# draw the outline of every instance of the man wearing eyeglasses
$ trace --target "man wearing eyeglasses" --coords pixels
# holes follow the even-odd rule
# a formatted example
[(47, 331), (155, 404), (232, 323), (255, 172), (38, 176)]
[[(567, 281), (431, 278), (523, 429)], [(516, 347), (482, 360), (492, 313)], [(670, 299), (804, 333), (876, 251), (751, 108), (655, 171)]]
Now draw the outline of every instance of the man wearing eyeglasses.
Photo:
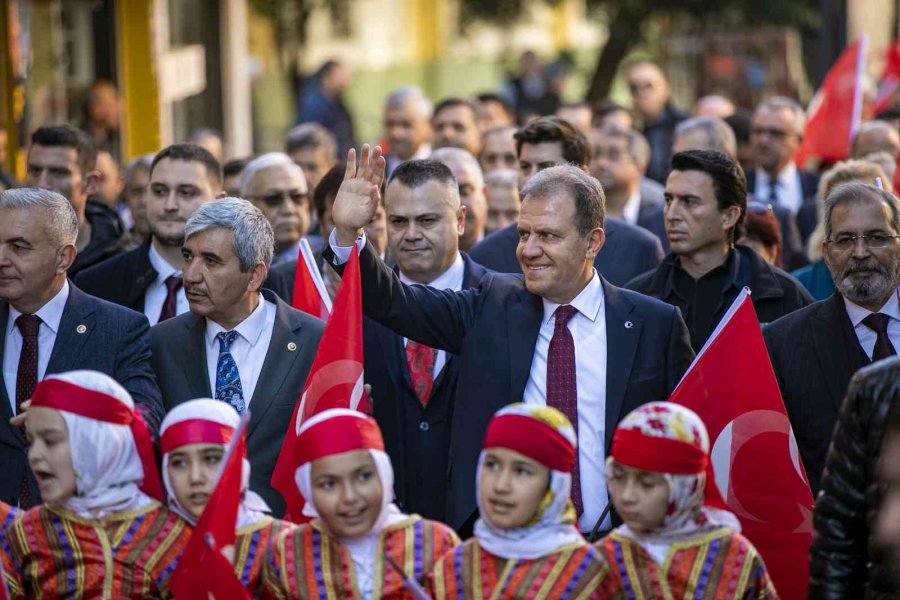
[(240, 183), (242, 197), (248, 200), (261, 210), (273, 227), (275, 235), (275, 252), (271, 266), (297, 258), (300, 241), (307, 234), (310, 223), (310, 194), (302, 169), (294, 163), (288, 155), (278, 152), (272, 152), (257, 157), (247, 165), (242, 173)]
[(818, 492), (832, 433), (850, 379), (854, 372), (872, 362), (895, 354), (900, 345), (900, 305), (897, 288), (900, 283), (900, 202), (897, 197), (868, 184), (853, 181), (836, 187), (825, 200), (825, 240), (822, 247), (823, 257), (837, 289), (832, 296), (774, 322), (764, 329), (764, 336), (813, 492)]

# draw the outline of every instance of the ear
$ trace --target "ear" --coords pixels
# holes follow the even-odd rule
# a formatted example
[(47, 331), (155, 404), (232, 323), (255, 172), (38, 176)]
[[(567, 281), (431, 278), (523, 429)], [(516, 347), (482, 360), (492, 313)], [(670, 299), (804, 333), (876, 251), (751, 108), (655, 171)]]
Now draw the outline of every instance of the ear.
[(605, 242), (605, 231), (601, 228), (596, 228), (590, 232), (588, 236), (588, 249), (586, 252), (586, 258), (590, 258), (593, 262), (594, 257), (599, 253)]
[(251, 278), (247, 286), (248, 291), (255, 292), (259, 292), (261, 289), (264, 283), (268, 273), (268, 267), (262, 263), (257, 263), (251, 270)]
[(83, 185), (85, 194), (89, 196), (99, 193), (99, 186), (101, 178), (100, 171), (94, 170), (89, 172), (85, 175)]
[(723, 218), (723, 229), (727, 230), (735, 227), (740, 219), (741, 215), (740, 207), (733, 205), (720, 212)]
[(77, 251), (74, 244), (67, 244), (58, 250), (57, 263), (57, 273), (66, 273), (73, 263), (77, 255)]
[(465, 206), (461, 205), (457, 214), (457, 227), (458, 235), (462, 236), (465, 232), (466, 220), (466, 212), (467, 208)]

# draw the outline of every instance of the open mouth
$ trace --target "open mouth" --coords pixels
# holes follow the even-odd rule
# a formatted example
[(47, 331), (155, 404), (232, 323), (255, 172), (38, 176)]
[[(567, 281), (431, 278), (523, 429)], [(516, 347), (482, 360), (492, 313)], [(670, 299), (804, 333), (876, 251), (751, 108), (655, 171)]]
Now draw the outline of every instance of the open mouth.
[(494, 513), (504, 514), (514, 509), (515, 505), (507, 502), (496, 500), (488, 500), (488, 503)]
[(209, 498), (209, 494), (205, 493), (198, 492), (189, 495), (188, 500), (194, 505), (204, 505), (208, 502)]
[(33, 474), (39, 485), (43, 485), (51, 482), (56, 479), (54, 475), (48, 471), (42, 470), (34, 470)]

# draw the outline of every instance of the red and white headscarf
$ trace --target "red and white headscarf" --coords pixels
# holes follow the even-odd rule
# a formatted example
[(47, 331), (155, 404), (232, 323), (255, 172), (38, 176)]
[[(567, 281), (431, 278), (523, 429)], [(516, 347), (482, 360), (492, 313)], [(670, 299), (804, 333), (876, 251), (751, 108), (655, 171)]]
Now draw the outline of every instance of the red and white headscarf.
[(610, 455), (607, 459), (607, 477), (611, 475), (612, 463), (662, 474), (669, 487), (668, 503), (663, 525), (651, 534), (640, 534), (623, 525), (618, 530), (637, 541), (661, 563), (670, 544), (725, 525), (740, 532), (740, 523), (732, 513), (704, 506), (707, 467), (709, 459), (709, 439), (705, 425), (697, 414), (684, 406), (668, 402), (652, 402), (635, 409), (622, 420), (614, 432)]
[[(168, 462), (170, 453), (180, 447), (192, 444), (215, 444), (225, 446), (230, 442), (240, 422), (240, 417), (232, 406), (222, 401), (206, 398), (198, 398), (179, 404), (166, 415), (161, 426), (160, 443), (162, 454), (162, 473), (170, 508), (190, 523), (195, 525), (197, 519), (181, 506), (174, 494), (168, 472)], [(260, 496), (249, 490), (250, 464), (246, 456), (246, 444), (240, 444), (236, 450), (242, 453), (242, 500), (238, 513), (237, 528), (253, 524), (263, 519), (271, 510)]]
[[(584, 539), (575, 524), (577, 519), (570, 495), (572, 480), (571, 472), (575, 464), (577, 448), (576, 436), (572, 425), (562, 413), (551, 407), (516, 403), (505, 407), (496, 413), (489, 424), (484, 441), (484, 448), (479, 459), (476, 478), (477, 499), (481, 516), (476, 522), (474, 532), (481, 545), (492, 554), (508, 559), (521, 560), (540, 558), (572, 543), (584, 543)], [(551, 469), (549, 487), (532, 520), (527, 526), (514, 529), (499, 528), (490, 522), (481, 504), (480, 482), (486, 451), (491, 448), (506, 448), (523, 455)]]
[(62, 504), (64, 508), (87, 518), (98, 518), (111, 513), (138, 508), (163, 497), (150, 434), (140, 412), (127, 391), (107, 374), (89, 370), (78, 370), (48, 376), (36, 385), (31, 400), (31, 408), (42, 407), (59, 411), (67, 425), (70, 450), (76, 481), (76, 493)]

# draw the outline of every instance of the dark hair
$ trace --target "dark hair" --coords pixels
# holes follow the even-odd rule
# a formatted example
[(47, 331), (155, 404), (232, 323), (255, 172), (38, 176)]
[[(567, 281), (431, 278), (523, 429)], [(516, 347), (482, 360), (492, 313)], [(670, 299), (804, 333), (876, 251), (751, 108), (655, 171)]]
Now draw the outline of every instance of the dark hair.
[(319, 123), (311, 122), (307, 122), (296, 126), (287, 133), (285, 140), (285, 153), (290, 154), (301, 149), (312, 148), (322, 148), (330, 158), (335, 158), (338, 154), (338, 148), (337, 141), (333, 133)]
[(517, 155), (521, 155), (522, 144), (536, 144), (552, 142), (557, 142), (561, 144), (563, 157), (566, 162), (579, 167), (590, 164), (591, 150), (590, 144), (585, 136), (574, 125), (563, 119), (553, 116), (538, 118), (519, 129), (514, 136), (516, 140)]
[(203, 147), (196, 144), (188, 143), (180, 143), (170, 145), (156, 154), (151, 165), (150, 176), (152, 177), (153, 172), (158, 163), (164, 159), (177, 160), (189, 162), (200, 162), (206, 167), (207, 175), (214, 188), (220, 189), (223, 181), (223, 175), (222, 166), (208, 150)]
[(687, 150), (676, 154), (672, 157), (671, 166), (672, 171), (697, 171), (705, 173), (712, 179), (714, 191), (717, 201), (718, 210), (722, 211), (732, 206), (737, 206), (740, 210), (740, 216), (732, 230), (732, 242), (740, 238), (743, 233), (743, 223), (747, 209), (747, 202), (746, 179), (743, 170), (738, 162), (722, 152), (711, 150)]
[(415, 188), (433, 180), (452, 188), (457, 189), (457, 182), (451, 170), (442, 162), (426, 159), (424, 160), (410, 160), (402, 163), (396, 167), (391, 176), (390, 182), (397, 180), (406, 187)]
[(825, 199), (824, 206), (824, 222), (826, 239), (831, 238), (831, 217), (834, 209), (837, 205), (845, 203), (860, 202), (866, 200), (870, 200), (887, 204), (891, 213), (891, 225), (895, 233), (900, 234), (900, 199), (896, 196), (873, 185), (857, 181), (852, 181), (835, 186)]
[(343, 181), (346, 168), (346, 163), (338, 163), (330, 169), (327, 172), (320, 180), (313, 192), (313, 203), (314, 209), (319, 220), (321, 222), (323, 216), (327, 205), (333, 202)]
[(226, 161), (222, 167), (223, 178), (232, 177), (240, 174), (253, 158), (252, 156), (250, 157), (237, 158)]
[(66, 147), (74, 149), (77, 155), (77, 163), (82, 175), (95, 170), (96, 166), (97, 144), (86, 132), (70, 125), (58, 125), (41, 127), (33, 132), (31, 138), (31, 144), (52, 147)]
[(486, 103), (491, 102), (501, 105), (502, 109), (510, 118), (515, 119), (515, 112), (511, 104), (499, 94), (491, 92), (479, 93), (475, 98), (476, 102), (482, 102)]
[(461, 106), (467, 107), (470, 111), (474, 120), (477, 116), (477, 110), (473, 102), (464, 98), (458, 97), (448, 97), (437, 103), (433, 110), (432, 118), (436, 118), (439, 113), (444, 110), (450, 108)]
[(732, 129), (735, 135), (736, 141), (740, 144), (745, 144), (749, 142), (752, 119), (750, 113), (744, 109), (740, 109), (733, 114), (723, 119)]

